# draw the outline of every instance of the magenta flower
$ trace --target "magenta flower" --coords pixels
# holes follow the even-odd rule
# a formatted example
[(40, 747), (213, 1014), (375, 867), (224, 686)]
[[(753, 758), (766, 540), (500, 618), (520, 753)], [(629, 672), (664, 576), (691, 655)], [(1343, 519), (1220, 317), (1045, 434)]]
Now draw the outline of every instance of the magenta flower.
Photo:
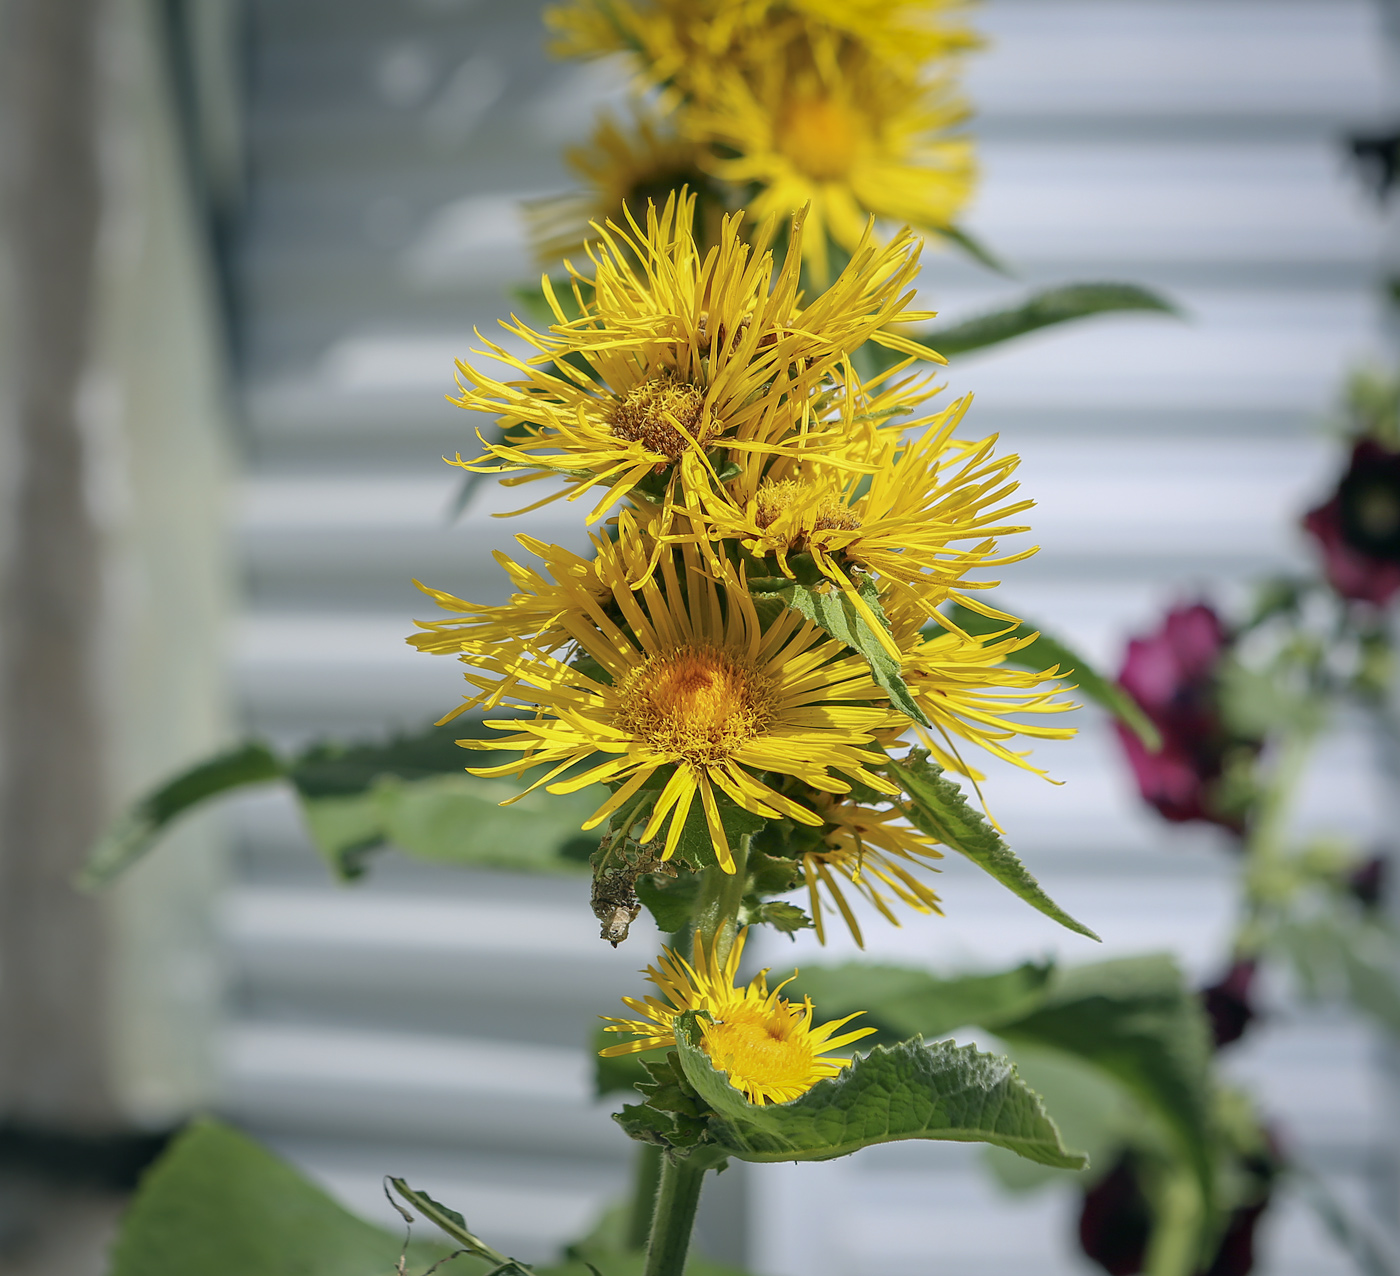
[(1400, 455), (1367, 438), (1354, 445), (1349, 467), (1329, 501), (1307, 513), (1302, 526), (1315, 538), (1322, 552), (1324, 572), (1331, 587), (1344, 598), (1384, 607), (1400, 590)]
[(1159, 632), (1131, 640), (1118, 682), (1135, 698), (1162, 734), (1162, 749), (1153, 754), (1134, 733), (1118, 724), (1117, 729), (1142, 795), (1165, 818), (1174, 822), (1207, 821), (1240, 833), (1244, 822), (1239, 812), (1226, 809), (1219, 793), (1227, 751), (1234, 743), (1221, 720), (1216, 686), (1219, 667), (1230, 641), (1217, 614), (1207, 605), (1200, 603), (1171, 610)]

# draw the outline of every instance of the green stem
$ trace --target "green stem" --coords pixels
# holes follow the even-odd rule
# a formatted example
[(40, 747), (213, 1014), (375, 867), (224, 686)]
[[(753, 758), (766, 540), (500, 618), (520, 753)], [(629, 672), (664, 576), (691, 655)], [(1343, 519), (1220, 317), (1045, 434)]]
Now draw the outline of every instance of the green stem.
[(694, 1166), (688, 1161), (675, 1161), (668, 1156), (663, 1160), (645, 1268), (643, 1276), (682, 1276), (687, 1256), (705, 1170)]
[(715, 961), (722, 963), (728, 959), (737, 929), (737, 919), (747, 887), (747, 864), (751, 839), (745, 834), (733, 850), (734, 872), (728, 873), (716, 865), (704, 870), (695, 916), (695, 931), (697, 939), (703, 939), (707, 948), (713, 950)]
[(1316, 727), (1311, 725), (1291, 731), (1281, 743), (1278, 759), (1259, 798), (1246, 843), (1246, 867), (1244, 875), (1245, 918), (1235, 946), (1241, 956), (1253, 955), (1259, 944), (1259, 933), (1271, 908), (1278, 903), (1282, 886), (1279, 879), (1286, 869), (1285, 856), (1289, 813), (1317, 733)]
[(650, 1236), (663, 1164), (663, 1151), (658, 1145), (643, 1143), (638, 1146), (634, 1170), (633, 1194), (624, 1246), (629, 1251), (640, 1251), (646, 1247)]

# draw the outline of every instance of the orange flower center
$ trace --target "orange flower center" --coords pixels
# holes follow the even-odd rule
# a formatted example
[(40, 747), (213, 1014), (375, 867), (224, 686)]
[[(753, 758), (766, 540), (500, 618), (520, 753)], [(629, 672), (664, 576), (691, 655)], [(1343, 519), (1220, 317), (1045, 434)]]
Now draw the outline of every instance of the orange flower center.
[(655, 655), (630, 671), (618, 685), (620, 704), (615, 720), (619, 727), (659, 751), (701, 766), (726, 760), (744, 744), (767, 731), (776, 713), (776, 689), (772, 679), (714, 647), (687, 647)]
[(825, 96), (803, 96), (791, 99), (781, 117), (777, 141), (779, 148), (801, 172), (816, 180), (838, 180), (849, 175), (857, 157), (860, 139), (859, 123), (850, 108)]

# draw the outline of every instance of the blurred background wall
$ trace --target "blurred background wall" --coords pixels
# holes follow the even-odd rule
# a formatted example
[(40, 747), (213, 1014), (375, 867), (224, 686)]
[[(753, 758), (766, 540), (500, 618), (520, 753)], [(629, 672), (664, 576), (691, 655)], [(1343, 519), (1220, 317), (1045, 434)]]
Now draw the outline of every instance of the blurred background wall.
[[(72, 896), (66, 881), (101, 819), (161, 772), (248, 731), (282, 743), (419, 726), (457, 701), (458, 670), (403, 646), (409, 618), (425, 611), (411, 577), (484, 601), (503, 594), (488, 550), (509, 545), (511, 498), (486, 489), (454, 520), (455, 480), (437, 458), (471, 446), (470, 423), (445, 401), (453, 360), (506, 311), (505, 289), (532, 276), (518, 202), (568, 185), (557, 151), (584, 133), (592, 104), (621, 92), (608, 68), (549, 63), (535, 0), (5, 0), (3, 362), (3, 843), (0, 951), (10, 1262), (35, 1264), (52, 1201), (31, 1171), (66, 1146), (86, 1157), (212, 1103), (307, 1168), (357, 1209), (385, 1218), (379, 1176), (399, 1172), (462, 1208), (506, 1251), (537, 1258), (579, 1231), (623, 1181), (628, 1150), (591, 1094), (585, 1036), (655, 950), (641, 926), (617, 952), (600, 943), (578, 883), (439, 871), (385, 856), (365, 886), (330, 885), (288, 801), (270, 792), (181, 834), (101, 903)], [(978, 392), (969, 424), (1022, 454), (1040, 554), (1018, 573), (1014, 602), (1113, 668), (1125, 637), (1171, 603), (1301, 559), (1295, 519), (1332, 480), (1335, 453), (1321, 429), (1349, 365), (1389, 351), (1376, 281), (1387, 249), (1383, 219), (1344, 161), (1343, 135), (1394, 116), (1381, 9), (1365, 0), (987, 0), (978, 20), (993, 42), (968, 68), (986, 182), (968, 224), (1020, 272), (1007, 282), (944, 252), (930, 255), (923, 282), (929, 305), (956, 319), (1043, 283), (1115, 277), (1168, 290), (1188, 319), (1104, 318), (958, 362), (949, 385)], [(949, 1272), (1088, 1272), (1073, 1250), (1070, 1191), (1008, 1198), (978, 1169), (975, 1149), (928, 1147), (868, 1152), (848, 1163), (725, 1174), (701, 1233), (710, 1251), (774, 1276), (915, 1272), (930, 1233)], [(1229, 917), (1230, 870), (1208, 834), (1164, 829), (1139, 810), (1104, 724), (1083, 713), (1079, 741), (1040, 753), (1063, 788), (1005, 773), (992, 782), (997, 817), (1058, 900), (1102, 931), (1110, 954), (1170, 947), (1199, 979), (1216, 975)], [(1290, 1139), (1350, 1202), (1395, 1218), (1395, 1120), (1379, 1043), (1346, 1016), (1303, 1009), (1275, 988), (1269, 1021), (1231, 1065), (1260, 1088)], [(872, 936), (872, 954), (949, 970), (1056, 952), (1069, 962), (1101, 955), (950, 864), (941, 885), (949, 917)], [(1340, 733), (1318, 771), (1308, 818), (1383, 836), (1379, 783), (1357, 733)], [(1285, 1276), (1346, 1270), (1310, 1214), (1293, 1199), (1270, 1216), (1260, 1270)], [(580, 539), (576, 522), (540, 514), (530, 532), (565, 544)], [(815, 947), (778, 942), (762, 960), (812, 962)]]

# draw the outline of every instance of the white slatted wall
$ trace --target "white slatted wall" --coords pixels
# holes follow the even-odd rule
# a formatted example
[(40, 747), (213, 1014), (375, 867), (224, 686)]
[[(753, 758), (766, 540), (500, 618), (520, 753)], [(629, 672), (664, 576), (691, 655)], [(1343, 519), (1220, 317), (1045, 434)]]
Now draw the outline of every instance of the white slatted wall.
[[(989, 0), (979, 20), (995, 43), (970, 71), (987, 178), (969, 225), (1022, 272), (1014, 284), (938, 254), (924, 272), (929, 304), (956, 318), (1044, 283), (1116, 277), (1170, 290), (1191, 317), (1101, 319), (958, 362), (950, 384), (978, 392), (969, 424), (1020, 452), (1041, 555), (1011, 571), (1007, 597), (1112, 666), (1126, 634), (1180, 598), (1300, 560), (1294, 517), (1330, 480), (1334, 455), (1319, 430), (1345, 367), (1377, 346), (1379, 221), (1343, 168), (1338, 140), (1345, 127), (1375, 122), (1387, 104), (1378, 16), (1363, 0)], [(545, 61), (535, 0), (253, 0), (250, 217), (238, 259), (251, 461), (239, 531), (248, 593), (235, 659), (247, 725), (282, 740), (418, 724), (456, 700), (456, 667), (402, 646), (408, 616), (422, 613), (410, 576), (485, 600), (502, 592), (486, 551), (509, 543), (494, 493), (452, 528), (443, 517), (455, 483), (436, 457), (469, 445), (468, 421), (441, 400), (471, 329), (502, 314), (501, 288), (529, 276), (515, 203), (562, 184), (556, 155), (609, 85), (601, 71)], [(385, 856), (366, 887), (329, 886), (285, 801), (264, 798), (240, 806), (240, 872), (226, 902), (234, 992), (227, 1032), (228, 1108), (372, 1215), (384, 1171), (403, 1172), (465, 1210), (496, 1245), (532, 1258), (576, 1231), (624, 1177), (626, 1147), (588, 1095), (584, 1034), (654, 951), (644, 932), (616, 952), (598, 942), (581, 884), (438, 872)], [(1085, 714), (1078, 742), (1040, 752), (1064, 787), (998, 772), (988, 788), (1015, 845), (1063, 904), (1106, 936), (1103, 949), (1064, 933), (955, 863), (942, 878), (948, 917), (894, 931), (871, 925), (871, 953), (950, 969), (1054, 952), (1071, 961), (1171, 946), (1202, 977), (1222, 952), (1231, 903), (1222, 849), (1206, 834), (1164, 828), (1137, 810), (1103, 724)], [(769, 1276), (1086, 1271), (1070, 1250), (1071, 1200), (1059, 1194), (1007, 1200), (976, 1169), (976, 1150), (906, 1145), (823, 1166), (766, 1168), (726, 1189), (747, 1194), (752, 1265)], [(1376, 1194), (1384, 1091), (1376, 1044), (1357, 1023), (1283, 1004), (1231, 1064), (1262, 1089), (1294, 1145), (1359, 1203)], [(1332, 746), (1310, 798), (1367, 831), (1377, 802), (1364, 743), (1351, 734)], [(1263, 1238), (1269, 1276), (1318, 1276), (1346, 1268), (1302, 1209), (1290, 1203)], [(531, 533), (573, 544), (581, 539), (573, 511), (533, 515)], [(766, 961), (818, 960), (814, 944), (776, 941)], [(737, 1258), (743, 1238), (716, 1234), (710, 1245)]]

